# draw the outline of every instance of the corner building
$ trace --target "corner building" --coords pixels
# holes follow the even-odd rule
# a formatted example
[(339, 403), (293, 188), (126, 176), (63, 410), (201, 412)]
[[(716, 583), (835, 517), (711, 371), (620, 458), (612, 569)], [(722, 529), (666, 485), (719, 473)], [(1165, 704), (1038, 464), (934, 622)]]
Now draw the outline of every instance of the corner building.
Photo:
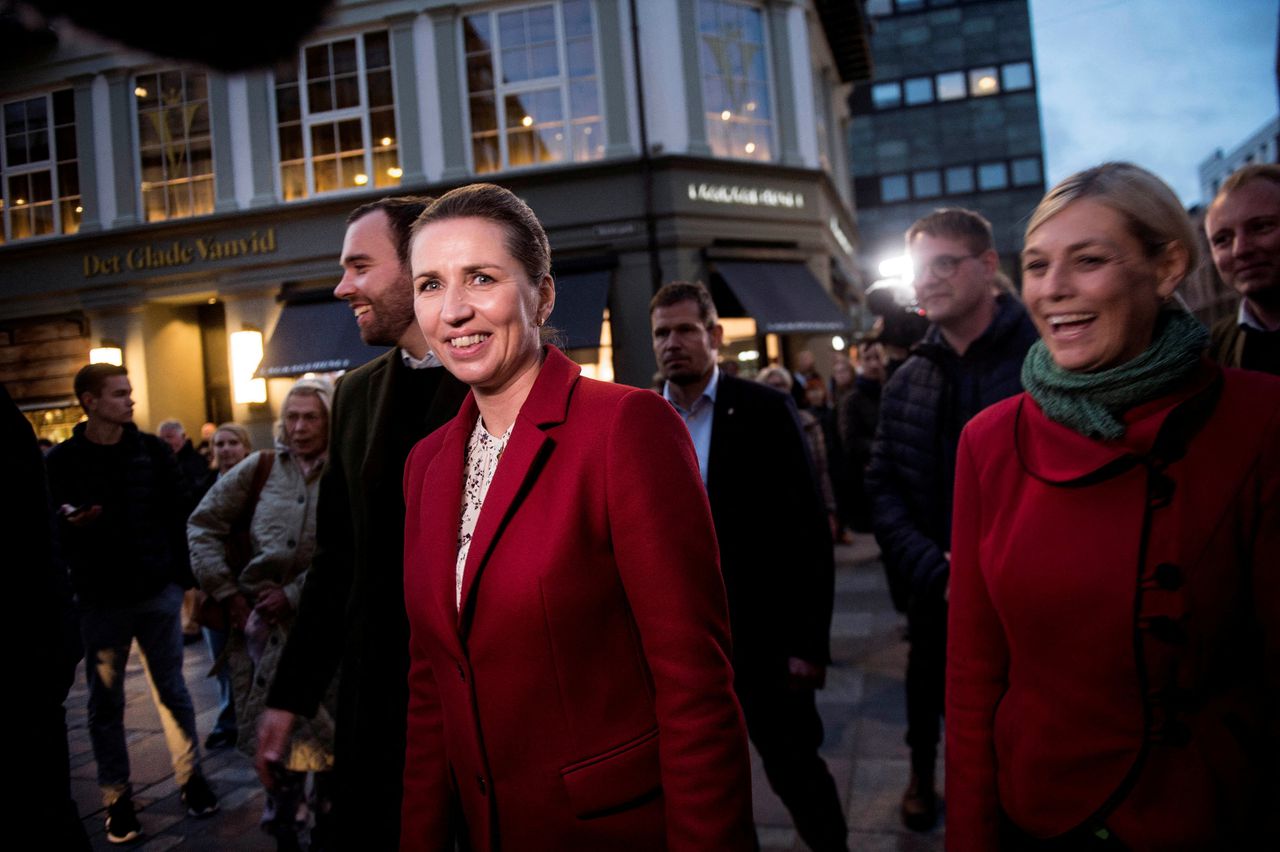
[(880, 262), (903, 255), (904, 232), (917, 219), (942, 206), (976, 209), (991, 221), (1003, 269), (1016, 282), (1025, 220), (1045, 192), (1042, 138), (1028, 0), (867, 0), (864, 7), (872, 25), (871, 44), (875, 73), (871, 83), (853, 92), (850, 146), (864, 262), (872, 278)]
[(129, 368), (143, 428), (175, 415), (193, 432), (203, 420), (246, 422), (263, 445), (289, 377), (348, 369), (378, 354), (360, 343), (348, 309), (331, 298), (346, 216), (355, 206), (386, 194), (437, 193), (477, 179), (502, 183), (527, 200), (549, 230), (559, 290), (553, 321), (587, 374), (645, 386), (653, 374), (646, 304), (659, 283), (676, 278), (709, 281), (731, 326), (728, 352), (750, 369), (768, 353), (846, 329), (860, 282), (847, 150), (848, 100), (856, 82), (870, 76), (866, 23), (859, 4), (842, 0), (540, 0), (536, 2), (338, 2), (291, 59), (273, 68), (229, 74), (111, 46), (63, 26), (40, 60), (7, 73), (0, 87), (2, 226), (0, 230), (0, 377), (43, 434), (64, 438), (78, 415), (70, 379), (95, 348), (107, 348)]

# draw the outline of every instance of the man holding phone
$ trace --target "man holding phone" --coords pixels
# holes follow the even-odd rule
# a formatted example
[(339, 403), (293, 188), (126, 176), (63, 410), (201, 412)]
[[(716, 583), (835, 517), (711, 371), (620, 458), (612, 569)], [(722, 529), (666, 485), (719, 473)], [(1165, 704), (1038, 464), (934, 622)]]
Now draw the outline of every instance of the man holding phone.
[(158, 437), (139, 431), (133, 420), (132, 389), (124, 367), (93, 363), (79, 370), (74, 381), (75, 394), (89, 419), (76, 425), (72, 438), (52, 450), (46, 459), (52, 500), (57, 509), (60, 552), (69, 567), (79, 606), (89, 692), (88, 724), (107, 816), (107, 840), (124, 844), (143, 833), (131, 796), (129, 759), (123, 722), (125, 702), (124, 676), (131, 645), (135, 638), (143, 654), (183, 803), (191, 816), (205, 816), (217, 811), (218, 802), (200, 770), (194, 707), (182, 675), (183, 651), (181, 616), (182, 586), (191, 582), (186, 549), (185, 521), (190, 502), (171, 451)]

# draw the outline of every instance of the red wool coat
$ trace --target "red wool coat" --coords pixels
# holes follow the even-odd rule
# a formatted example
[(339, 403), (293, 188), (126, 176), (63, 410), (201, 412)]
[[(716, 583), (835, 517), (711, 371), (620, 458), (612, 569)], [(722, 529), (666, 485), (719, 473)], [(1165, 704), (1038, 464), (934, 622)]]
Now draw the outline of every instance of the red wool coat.
[(411, 632), (410, 698), (401, 843), (402, 850), (452, 850), (454, 832), (473, 850), (749, 850), (753, 839), (746, 733), (732, 686), (726, 604), (710, 512), (687, 429), (667, 402), (650, 391), (591, 381), (564, 355), (550, 348), (532, 391), (522, 407), (479, 516), (464, 573), (461, 615), (455, 605), (455, 571), (465, 449), (479, 411), (469, 395), (456, 419), (416, 445), (406, 465), (405, 593)]
[(965, 428), (958, 456), (951, 577), (946, 706), (948, 849), (994, 851), (999, 808), (1022, 830), (1045, 839), (1084, 826), (1105, 827), (1131, 849), (1276, 848), (1280, 730), (1280, 380), (1266, 375), (1206, 366), (1184, 391), (1130, 411), (1126, 435), (1116, 442), (1092, 441), (1047, 418), (1027, 394), (1012, 398), (983, 411)]

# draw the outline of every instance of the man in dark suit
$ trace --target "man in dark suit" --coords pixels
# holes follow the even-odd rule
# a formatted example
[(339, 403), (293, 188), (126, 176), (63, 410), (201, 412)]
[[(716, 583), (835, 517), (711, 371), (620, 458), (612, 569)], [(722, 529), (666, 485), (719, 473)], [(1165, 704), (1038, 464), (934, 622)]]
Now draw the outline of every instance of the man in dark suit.
[(799, 835), (812, 850), (847, 850), (847, 829), (835, 785), (819, 753), (824, 727), (815, 707), (814, 693), (825, 681), (834, 588), (834, 565), (830, 533), (793, 402), (784, 393), (719, 372), (716, 361), (723, 334), (710, 294), (701, 284), (674, 282), (663, 287), (651, 300), (652, 343), (664, 384), (663, 392), (690, 429), (713, 514), (730, 611), (736, 691), (743, 708), (750, 737), (760, 754), (769, 782), (791, 813)]
[(407, 701), (408, 631), (403, 589), (404, 508), (402, 489), (403, 464), (414, 443), (454, 416), (468, 389), (445, 371), (431, 354), (414, 317), (408, 249), (411, 226), (430, 198), (386, 198), (360, 207), (350, 215), (341, 258), (343, 276), (334, 294), (350, 303), (365, 343), (395, 347), (338, 380), (332, 412), (330, 461), (321, 483), (317, 523), (317, 550), (299, 606), (297, 621), (286, 644), (259, 729), (258, 772), (269, 785), (272, 765), (284, 757), (295, 716), (312, 716), (341, 663), (336, 724), (334, 816), (339, 849), (386, 850), (398, 847)]

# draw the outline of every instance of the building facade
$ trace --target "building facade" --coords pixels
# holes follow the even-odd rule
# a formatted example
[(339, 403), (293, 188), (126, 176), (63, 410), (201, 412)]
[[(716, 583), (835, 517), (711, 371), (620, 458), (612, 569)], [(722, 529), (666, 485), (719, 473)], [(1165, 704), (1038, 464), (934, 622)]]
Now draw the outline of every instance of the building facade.
[(346, 306), (331, 299), (346, 216), (355, 206), (386, 194), (437, 193), (478, 179), (502, 183), (527, 200), (549, 231), (559, 292), (553, 323), (589, 374), (647, 385), (653, 372), (646, 305), (657, 284), (675, 278), (709, 281), (731, 326), (730, 352), (749, 367), (766, 353), (845, 329), (859, 278), (846, 140), (849, 92), (870, 73), (865, 22), (858, 4), (826, 0), (549, 0), (482, 2), (344, 0), (289, 60), (273, 68), (232, 74), (169, 61), (59, 29), (56, 47), (0, 82), (3, 208), (0, 253), (0, 376), (42, 432), (60, 437), (76, 417), (69, 380), (94, 347), (112, 349), (130, 370), (142, 426), (176, 415), (188, 424), (233, 419), (253, 424), (261, 437), (290, 376), (345, 369), (378, 354), (359, 344)]
[(1249, 137), (1228, 152), (1220, 148), (1199, 164), (1198, 171), (1201, 187), (1201, 201), (1206, 205), (1212, 202), (1224, 180), (1239, 168), (1256, 163), (1280, 163), (1280, 115), (1273, 118)]
[(1024, 220), (1045, 192), (1042, 138), (1028, 0), (866, 0), (865, 9), (872, 25), (873, 80), (853, 91), (850, 147), (863, 260), (870, 278), (888, 277), (879, 264), (904, 255), (903, 235), (911, 223), (936, 208), (956, 206), (978, 210), (992, 222), (1003, 268), (1016, 281)]

